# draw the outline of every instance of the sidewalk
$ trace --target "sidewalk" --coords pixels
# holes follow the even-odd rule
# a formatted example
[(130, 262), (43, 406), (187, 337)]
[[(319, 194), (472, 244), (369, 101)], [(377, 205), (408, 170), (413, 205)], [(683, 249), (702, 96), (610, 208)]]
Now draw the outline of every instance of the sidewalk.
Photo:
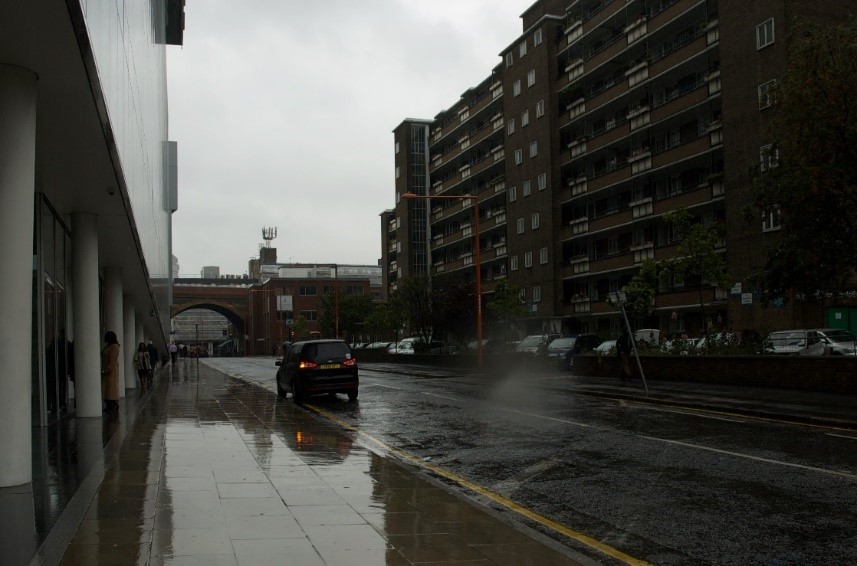
[[(347, 434), (265, 390), (228, 377), (195, 360), (180, 361), (172, 374), (164, 372), (154, 393), (141, 405), (135, 422), (132, 408), (124, 407), (117, 422), (133, 422), (120, 446), (118, 438), (106, 444), (103, 456), (103, 482), (91, 474), (79, 481), (81, 489), (71, 500), (32, 563), (76, 565), (111, 564), (236, 564), (359, 565), (474, 562), (505, 565), (530, 564), (536, 565), (593, 563), (586, 558), (572, 559), (557, 545), (537, 534), (520, 532), (471, 501), (461, 498), (393, 460), (378, 455), (358, 445)], [(85, 483), (96, 485), (87, 498)]]

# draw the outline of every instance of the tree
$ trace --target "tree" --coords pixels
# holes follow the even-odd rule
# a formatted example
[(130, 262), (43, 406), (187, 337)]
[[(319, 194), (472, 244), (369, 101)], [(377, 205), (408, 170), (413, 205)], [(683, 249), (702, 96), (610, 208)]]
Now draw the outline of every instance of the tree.
[(716, 223), (708, 227), (697, 221), (683, 208), (664, 215), (664, 219), (672, 224), (674, 233), (681, 237), (677, 257), (659, 263), (658, 268), (683, 278), (685, 287), (698, 289), (704, 332), (707, 337), (704, 291), (712, 286), (725, 290), (729, 288), (730, 281), (726, 268), (725, 255), (716, 251), (723, 246), (724, 227), (722, 223)]
[(426, 274), (407, 275), (398, 280), (397, 287), (390, 298), (390, 305), (396, 312), (398, 317), (406, 323), (412, 333), (420, 337), (427, 343), (431, 340), (433, 329), (433, 319), (431, 305), (431, 287), (429, 278)]
[(852, 16), (836, 26), (833, 22), (800, 25), (791, 36), (785, 73), (771, 91), (776, 115), (770, 126), (771, 148), (754, 170), (752, 190), (753, 207), (751, 219), (758, 223), (759, 215), (779, 217), (779, 240), (768, 253), (763, 271), (757, 274), (756, 283), (769, 296), (782, 296), (797, 292), (811, 298), (821, 292), (838, 293), (857, 272), (857, 156), (857, 41), (857, 17)]
[(364, 320), (364, 326), (367, 332), (372, 336), (373, 340), (395, 337), (397, 330), (401, 327), (402, 319), (398, 317), (397, 311), (388, 304), (379, 304), (374, 307)]
[[(527, 310), (521, 295), (521, 289), (511, 283), (506, 279), (501, 279), (497, 283), (493, 294), (485, 306), (485, 311), (490, 322), (494, 323), (501, 328), (504, 334), (510, 335), (511, 325), (517, 320), (526, 316)], [(512, 338), (512, 336), (504, 336), (508, 338)]]
[(307, 320), (304, 315), (299, 315), (295, 320), (294, 318), (294, 323), (292, 327), (292, 331), (294, 335), (294, 340), (299, 340), (308, 337), (309, 333), (309, 325)]
[(320, 328), (323, 336), (335, 336), (337, 327), (337, 309), (339, 320), (338, 324), (340, 336), (352, 337), (357, 333), (358, 327), (372, 311), (372, 300), (370, 296), (364, 293), (354, 294), (339, 294), (338, 302), (335, 293), (331, 292), (322, 296), (319, 301), (321, 309)]
[(638, 319), (643, 319), (648, 316), (653, 312), (655, 292), (658, 274), (658, 265), (653, 259), (646, 259), (641, 264), (639, 270), (626, 285), (622, 287), (622, 291), (625, 292), (627, 301), (625, 307), (628, 314)]
[(469, 336), (473, 336), (475, 332), (475, 288), (473, 283), (466, 283), (452, 276), (436, 276), (432, 282), (432, 300), (431, 300), (433, 323), (435, 331), (443, 330), (451, 340), (462, 344)]

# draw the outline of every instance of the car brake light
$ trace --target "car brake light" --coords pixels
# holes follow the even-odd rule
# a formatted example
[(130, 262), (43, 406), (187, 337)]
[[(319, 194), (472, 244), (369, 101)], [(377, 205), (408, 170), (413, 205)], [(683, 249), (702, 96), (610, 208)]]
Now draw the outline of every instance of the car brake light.
[(306, 360), (301, 360), (299, 363), (299, 369), (313, 369), (318, 367), (318, 364), (314, 362)]
[(351, 358), (345, 360), (341, 362), (342, 366), (349, 367), (354, 366), (357, 364), (357, 360), (355, 358)]

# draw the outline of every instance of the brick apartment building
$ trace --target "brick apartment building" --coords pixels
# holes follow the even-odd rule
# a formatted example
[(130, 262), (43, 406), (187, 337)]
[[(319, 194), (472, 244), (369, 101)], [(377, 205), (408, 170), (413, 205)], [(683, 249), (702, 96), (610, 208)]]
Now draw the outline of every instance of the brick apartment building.
[(678, 242), (662, 215), (684, 207), (702, 224), (726, 223), (726, 235), (719, 250), (726, 258), (733, 289), (705, 288), (706, 322), (699, 311), (699, 291), (686, 289), (680, 278), (661, 278), (652, 315), (645, 326), (697, 334), (705, 322), (719, 328), (755, 328), (761, 331), (792, 326), (821, 326), (825, 323), (823, 309), (793, 304), (763, 309), (747, 278), (762, 265), (765, 249), (779, 229), (776, 216), (748, 223), (743, 212), (749, 204), (749, 169), (762, 161), (772, 164), (766, 126), (776, 109), (766, 91), (784, 68), (786, 39), (793, 18), (840, 18), (857, 7), (857, 1), (808, 2), (781, 0), (538, 0), (522, 14), (523, 33), (500, 52), (501, 61), (487, 77), (430, 120), (407, 119), (394, 129), (396, 206), (381, 213), (382, 261), (385, 289), (395, 291), (398, 278), (413, 273), (454, 273), (471, 282), (475, 277), (473, 207), (469, 199), (404, 199), (404, 193), (432, 196), (474, 195), (479, 204), (481, 275), (486, 298), (501, 277), (520, 288), (527, 307), (526, 331), (617, 331), (618, 312), (605, 302), (608, 293), (625, 286), (645, 258), (666, 259), (677, 256)]

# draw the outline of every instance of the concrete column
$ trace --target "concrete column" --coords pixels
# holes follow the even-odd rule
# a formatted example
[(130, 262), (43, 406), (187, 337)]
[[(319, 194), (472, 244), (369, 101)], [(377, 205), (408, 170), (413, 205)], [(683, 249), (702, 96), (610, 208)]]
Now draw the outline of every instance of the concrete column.
[(124, 335), (127, 346), (123, 347), (125, 364), (125, 389), (136, 389), (137, 376), (134, 359), (139, 342), (136, 335), (136, 315), (134, 309), (132, 297), (128, 296), (123, 296), (124, 316)]
[(105, 314), (106, 326), (105, 331), (114, 331), (120, 344), (119, 369), (120, 398), (125, 396), (125, 373), (124, 354), (129, 347), (124, 338), (124, 320), (123, 297), (122, 269), (118, 267), (104, 267), (105, 303)]
[(3, 271), (3, 290), (0, 295), (0, 358), (3, 364), (3, 375), (0, 381), (0, 432), (0, 487), (25, 484), (32, 481), (32, 425), (31, 421), (32, 391), (32, 315), (34, 195), (37, 84), (38, 78), (34, 72), (21, 67), (0, 64), (0, 243), (0, 265)]
[(100, 417), (102, 413), (101, 368), (100, 354), (101, 348), (99, 297), (98, 248), (97, 217), (93, 214), (85, 213), (73, 213), (72, 218), (72, 266), (74, 315), (73, 324), (76, 413), (78, 417)]

